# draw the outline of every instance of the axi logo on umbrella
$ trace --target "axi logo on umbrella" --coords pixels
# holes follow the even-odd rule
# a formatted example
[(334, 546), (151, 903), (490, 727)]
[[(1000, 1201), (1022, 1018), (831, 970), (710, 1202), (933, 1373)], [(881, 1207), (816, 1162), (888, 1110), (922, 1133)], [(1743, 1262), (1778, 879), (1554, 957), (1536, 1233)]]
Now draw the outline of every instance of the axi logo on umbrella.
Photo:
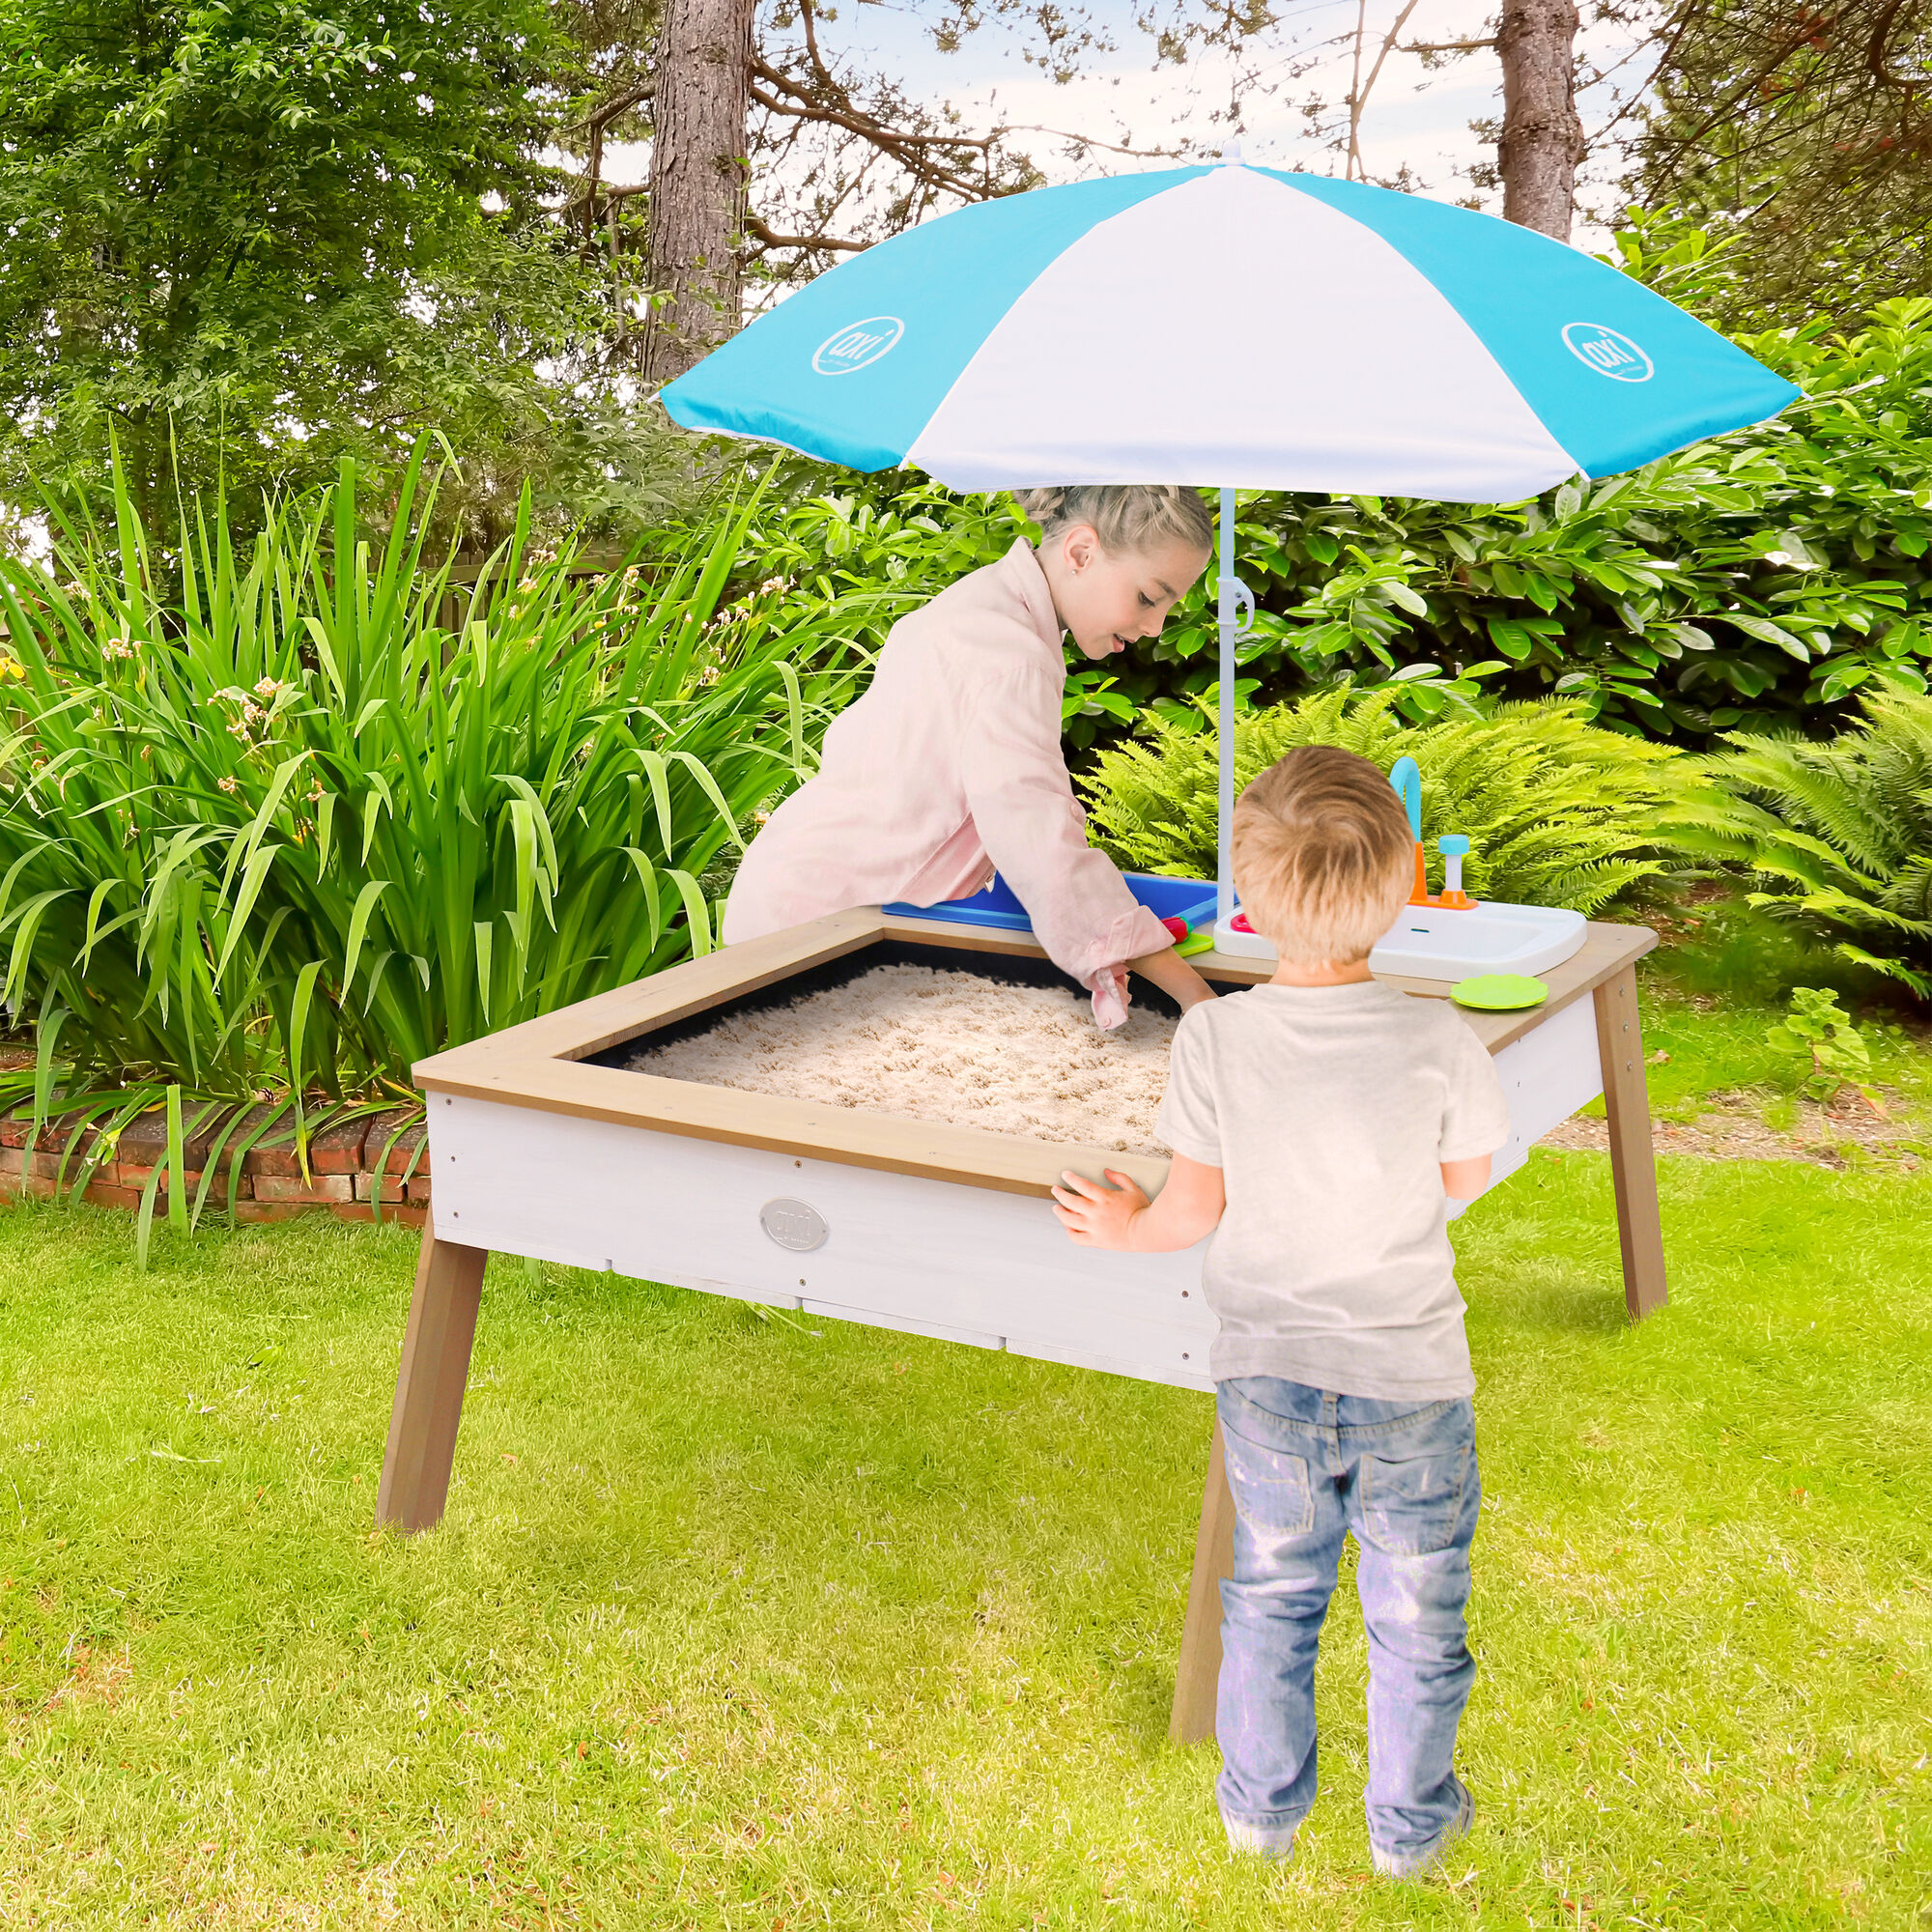
[(1649, 380), (1655, 371), (1650, 356), (1630, 337), (1600, 324), (1573, 323), (1562, 328), (1562, 340), (1571, 353), (1599, 374), (1622, 382), (1637, 383)]
[(904, 332), (904, 322), (894, 316), (874, 316), (842, 327), (821, 344), (811, 357), (811, 367), (820, 375), (838, 376), (856, 372), (878, 360), (895, 347)]

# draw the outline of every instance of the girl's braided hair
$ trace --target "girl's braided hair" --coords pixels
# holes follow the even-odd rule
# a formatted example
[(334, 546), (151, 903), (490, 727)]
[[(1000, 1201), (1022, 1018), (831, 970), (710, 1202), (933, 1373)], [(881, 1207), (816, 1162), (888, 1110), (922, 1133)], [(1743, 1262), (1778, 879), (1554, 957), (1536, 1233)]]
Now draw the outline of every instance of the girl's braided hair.
[(1040, 526), (1045, 538), (1072, 526), (1093, 527), (1103, 549), (1112, 554), (1142, 554), (1161, 543), (1179, 542), (1212, 553), (1214, 533), (1211, 512), (1199, 491), (1176, 486), (1078, 485), (1038, 488), (1018, 493), (1017, 500), (1029, 518)]

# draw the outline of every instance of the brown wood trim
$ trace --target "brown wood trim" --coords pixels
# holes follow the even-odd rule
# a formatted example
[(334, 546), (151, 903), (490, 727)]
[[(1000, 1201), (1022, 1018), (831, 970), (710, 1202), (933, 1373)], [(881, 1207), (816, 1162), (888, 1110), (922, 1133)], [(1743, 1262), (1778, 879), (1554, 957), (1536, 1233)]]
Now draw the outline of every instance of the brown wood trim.
[(1077, 1144), (1047, 1143), (929, 1121), (812, 1103), (784, 1096), (738, 1091), (567, 1060), (547, 1058), (503, 1062), (470, 1078), (439, 1074), (431, 1091), (783, 1153), (1043, 1198), (1069, 1166), (1095, 1178), (1109, 1168), (1129, 1175), (1151, 1192), (1157, 1192), (1168, 1177), (1168, 1159)]
[(488, 1251), (440, 1240), (426, 1227), (420, 1245), (415, 1287), (407, 1325), (376, 1509), (376, 1523), (412, 1532), (432, 1527), (441, 1519), (446, 1502)]
[(1222, 1658), (1220, 1630), (1223, 1614), (1220, 1582), (1234, 1574), (1233, 1547), (1235, 1509), (1225, 1470), (1223, 1431), (1217, 1418), (1213, 1426), (1171, 1710), (1169, 1737), (1175, 1743), (1188, 1747), (1215, 1734), (1218, 1678)]
[(862, 907), (684, 961), (675, 967), (416, 1063), (412, 1070), (418, 1084), (434, 1091), (450, 1078), (471, 1078), (501, 1061), (521, 1061), (536, 1055), (582, 1060), (658, 1026), (666, 1025), (868, 945), (883, 935), (878, 909)]

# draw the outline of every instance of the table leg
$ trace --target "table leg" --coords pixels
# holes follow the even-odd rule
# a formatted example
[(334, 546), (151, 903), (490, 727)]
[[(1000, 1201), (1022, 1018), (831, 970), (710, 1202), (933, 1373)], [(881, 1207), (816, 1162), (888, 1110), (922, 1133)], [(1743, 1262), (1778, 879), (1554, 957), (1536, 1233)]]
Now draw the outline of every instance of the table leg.
[(1220, 1627), (1223, 1613), (1219, 1582), (1233, 1573), (1234, 1502), (1226, 1479), (1222, 1432), (1217, 1419), (1213, 1429), (1188, 1598), (1184, 1618), (1170, 1727), (1171, 1741), (1189, 1746), (1214, 1734), (1217, 1686), (1221, 1658)]
[(1601, 1069), (1605, 1103), (1628, 1314), (1634, 1321), (1665, 1305), (1667, 1291), (1634, 968), (1628, 966), (1594, 990)]
[(423, 1231), (414, 1293), (407, 1326), (376, 1513), (377, 1523), (412, 1531), (433, 1527), (441, 1518), (445, 1506), (488, 1251), (439, 1240), (430, 1222)]

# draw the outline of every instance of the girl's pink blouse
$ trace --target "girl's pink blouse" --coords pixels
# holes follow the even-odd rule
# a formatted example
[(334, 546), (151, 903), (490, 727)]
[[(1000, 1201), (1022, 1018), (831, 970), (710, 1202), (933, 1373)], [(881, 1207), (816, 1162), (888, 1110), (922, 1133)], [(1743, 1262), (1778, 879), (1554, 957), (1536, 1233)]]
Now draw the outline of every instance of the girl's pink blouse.
[(1171, 945), (1169, 932), (1133, 896), (1113, 862), (1089, 845), (1060, 745), (1065, 663), (1048, 587), (1032, 546), (1020, 539), (1000, 561), (972, 573), (894, 625), (867, 691), (828, 727), (818, 773), (781, 806), (752, 842), (734, 882), (724, 918), (728, 944), (849, 908), (899, 900), (924, 905), (979, 892), (997, 868), (1028, 910), (1036, 935), (1056, 964), (1094, 990), (1095, 1018), (1104, 1027), (1123, 1019), (1124, 962)]

